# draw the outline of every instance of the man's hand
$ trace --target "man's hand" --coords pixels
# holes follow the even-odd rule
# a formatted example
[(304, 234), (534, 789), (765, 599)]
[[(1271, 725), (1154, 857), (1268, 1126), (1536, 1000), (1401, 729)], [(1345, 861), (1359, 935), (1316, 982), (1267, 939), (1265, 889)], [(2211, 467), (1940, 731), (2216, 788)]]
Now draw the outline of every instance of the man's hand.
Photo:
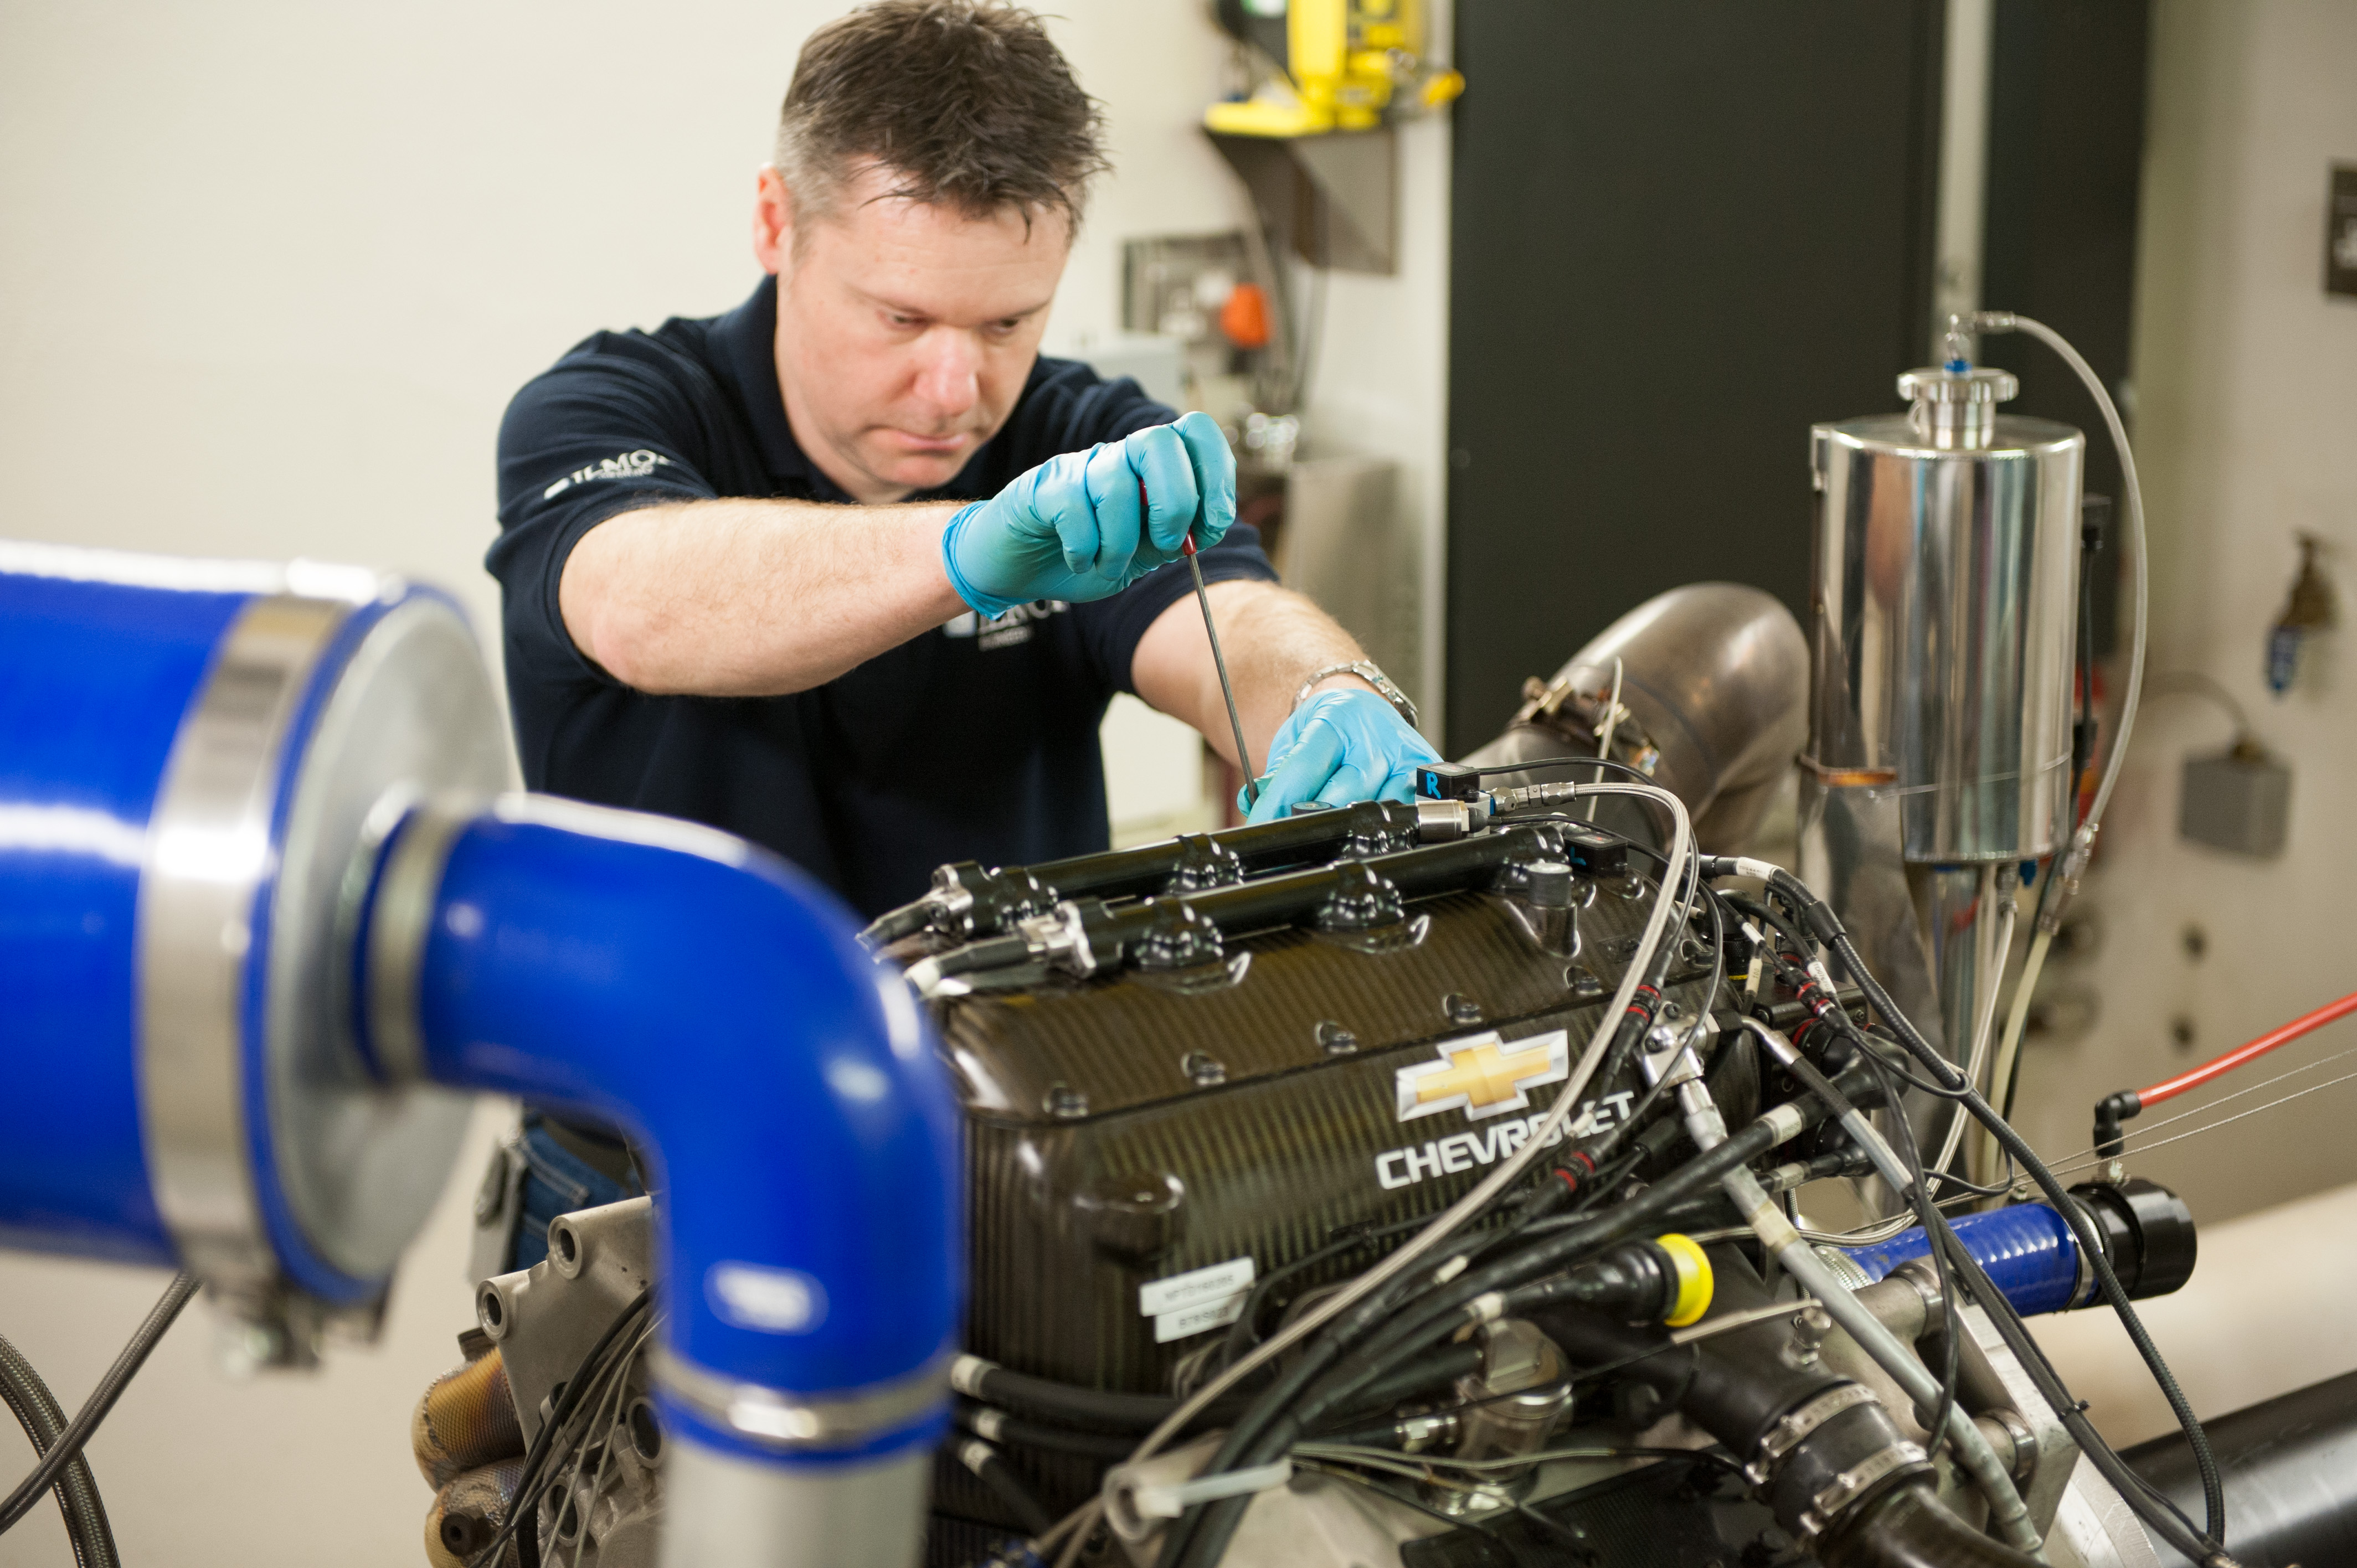
[[(1269, 747), (1269, 763), (1247, 820), (1254, 823), (1286, 818), (1296, 804), (1308, 800), (1333, 807), (1368, 800), (1412, 800), (1415, 768), (1420, 764), (1440, 760), (1437, 753), (1386, 700), (1371, 690), (1339, 689), (1317, 693), (1292, 713), (1276, 733)], [(1237, 806), (1243, 811), (1246, 802), (1240, 790)]]
[(1040, 599), (1082, 602), (1106, 597), (1178, 557), (1190, 529), (1199, 549), (1217, 542), (1235, 519), (1235, 461), (1216, 423), (1200, 412), (1081, 452), (1058, 456), (1019, 476), (996, 497), (959, 510), (942, 536), (942, 554), (952, 586), (963, 601), (985, 616), (999, 616), (1017, 605)]

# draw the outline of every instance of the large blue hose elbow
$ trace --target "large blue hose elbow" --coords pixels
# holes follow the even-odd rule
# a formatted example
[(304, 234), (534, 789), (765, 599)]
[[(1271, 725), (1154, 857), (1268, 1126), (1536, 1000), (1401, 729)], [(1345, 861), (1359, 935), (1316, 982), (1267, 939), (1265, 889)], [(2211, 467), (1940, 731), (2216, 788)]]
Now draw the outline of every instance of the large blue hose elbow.
[(447, 597), (359, 569), (168, 560), (0, 542), (0, 1243), (185, 1266), (198, 1273), (258, 1358), (305, 1362), (328, 1318), (371, 1323), (397, 1259), (445, 1184), (467, 1112), (441, 1086), (517, 1094), (624, 1127), (650, 1151), (658, 1197), (662, 1335), (654, 1367), (667, 1424), (665, 1568), (757, 1563), (770, 1568), (905, 1568), (918, 1555), (931, 1447), (943, 1425), (961, 1271), (956, 1114), (915, 1005), (856, 943), (846, 910), (775, 858), (720, 833), (665, 820), (499, 792), (511, 778), (504, 726), (466, 623)]
[[(743, 1513), (769, 1491), (789, 1496), (815, 1564), (914, 1556), (928, 1454), (945, 1425), (961, 1275), (956, 1112), (923, 1021), (897, 977), (873, 963), (834, 899), (779, 859), (726, 835), (685, 824), (529, 796), (480, 804), (435, 802), (414, 812), (388, 848), (364, 943), (366, 1041), (382, 1070), (512, 1095), (619, 1125), (645, 1145), (659, 1201), (660, 1397), (672, 1431), (703, 1452), (687, 1462), (734, 1475), (723, 1487), (671, 1504), (667, 1541), (701, 1528), (763, 1541), (765, 1563), (799, 1562)], [(876, 1490), (812, 1496), (808, 1483), (857, 1463), (878, 1471)]]

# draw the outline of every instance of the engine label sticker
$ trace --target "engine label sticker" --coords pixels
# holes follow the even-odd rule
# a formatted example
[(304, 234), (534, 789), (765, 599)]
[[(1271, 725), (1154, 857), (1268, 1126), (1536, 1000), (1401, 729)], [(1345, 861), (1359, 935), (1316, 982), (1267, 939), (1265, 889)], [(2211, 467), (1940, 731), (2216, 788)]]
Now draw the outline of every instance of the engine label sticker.
[(1154, 1318), (1156, 1343), (1161, 1344), (1232, 1324), (1241, 1315), (1247, 1296), (1241, 1293), (1216, 1304), (1185, 1308), (1157, 1316)]
[(1529, 1106), (1528, 1089), (1566, 1080), (1569, 1069), (1567, 1031), (1557, 1030), (1505, 1045), (1496, 1030), (1441, 1043), (1437, 1059), (1405, 1067), (1396, 1072), (1397, 1114), (1402, 1122), (1458, 1109), (1476, 1120), (1523, 1111)]
[(1139, 1288), (1139, 1307), (1142, 1316), (1158, 1317), (1177, 1311), (1225, 1302), (1246, 1292), (1256, 1279), (1254, 1259), (1243, 1256), (1142, 1284)]
[[(1379, 1184), (1387, 1190), (1398, 1189), (1438, 1176), (1458, 1173), (1495, 1163), (1520, 1149), (1544, 1123), (1551, 1111), (1543, 1111), (1495, 1123), (1480, 1133), (1463, 1132), (1413, 1146), (1389, 1150), (1376, 1156), (1373, 1165)], [(1607, 1129), (1626, 1117), (1635, 1097), (1628, 1091), (1617, 1091), (1587, 1101), (1547, 1140), (1551, 1145), (1569, 1137), (1584, 1137)]]

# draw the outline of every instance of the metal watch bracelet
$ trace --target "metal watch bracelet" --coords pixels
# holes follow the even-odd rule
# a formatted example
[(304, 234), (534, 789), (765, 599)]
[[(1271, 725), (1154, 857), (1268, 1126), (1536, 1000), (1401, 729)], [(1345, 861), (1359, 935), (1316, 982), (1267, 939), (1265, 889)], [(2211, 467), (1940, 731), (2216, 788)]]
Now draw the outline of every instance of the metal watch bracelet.
[(1320, 682), (1338, 674), (1355, 674), (1374, 687), (1377, 693), (1394, 706), (1411, 728), (1418, 727), (1417, 709), (1402, 689), (1371, 660), (1360, 660), (1332, 664), (1319, 669), (1307, 679), (1296, 694), (1293, 706), (1297, 709)]

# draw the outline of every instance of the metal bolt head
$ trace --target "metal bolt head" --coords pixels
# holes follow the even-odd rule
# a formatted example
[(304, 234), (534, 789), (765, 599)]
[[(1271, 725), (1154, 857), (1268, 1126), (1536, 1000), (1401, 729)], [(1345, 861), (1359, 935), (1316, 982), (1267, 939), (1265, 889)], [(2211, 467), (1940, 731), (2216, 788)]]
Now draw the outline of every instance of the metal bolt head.
[(1479, 1003), (1460, 993), (1451, 992), (1443, 1000), (1443, 1012), (1449, 1021), (1458, 1025), (1469, 1025), (1481, 1022), (1483, 1012)]
[(1088, 1115), (1089, 1102), (1086, 1094), (1060, 1080), (1049, 1087), (1043, 1096), (1042, 1108), (1047, 1114), (1060, 1119), (1079, 1119)]
[(2124, 1182), (2126, 1176), (2126, 1167), (2123, 1160), (2115, 1158), (2108, 1163), (2105, 1168), (2105, 1180), (2108, 1185), (2118, 1185)]
[(1360, 1049), (1360, 1041), (1353, 1032), (1338, 1023), (1322, 1019), (1316, 1026), (1314, 1033), (1318, 1044), (1324, 1052), (1329, 1055), (1349, 1055)]
[(1180, 1064), (1182, 1071), (1193, 1084), (1200, 1088), (1212, 1087), (1224, 1082), (1228, 1075), (1223, 1064), (1206, 1051), (1196, 1050), (1187, 1053)]

